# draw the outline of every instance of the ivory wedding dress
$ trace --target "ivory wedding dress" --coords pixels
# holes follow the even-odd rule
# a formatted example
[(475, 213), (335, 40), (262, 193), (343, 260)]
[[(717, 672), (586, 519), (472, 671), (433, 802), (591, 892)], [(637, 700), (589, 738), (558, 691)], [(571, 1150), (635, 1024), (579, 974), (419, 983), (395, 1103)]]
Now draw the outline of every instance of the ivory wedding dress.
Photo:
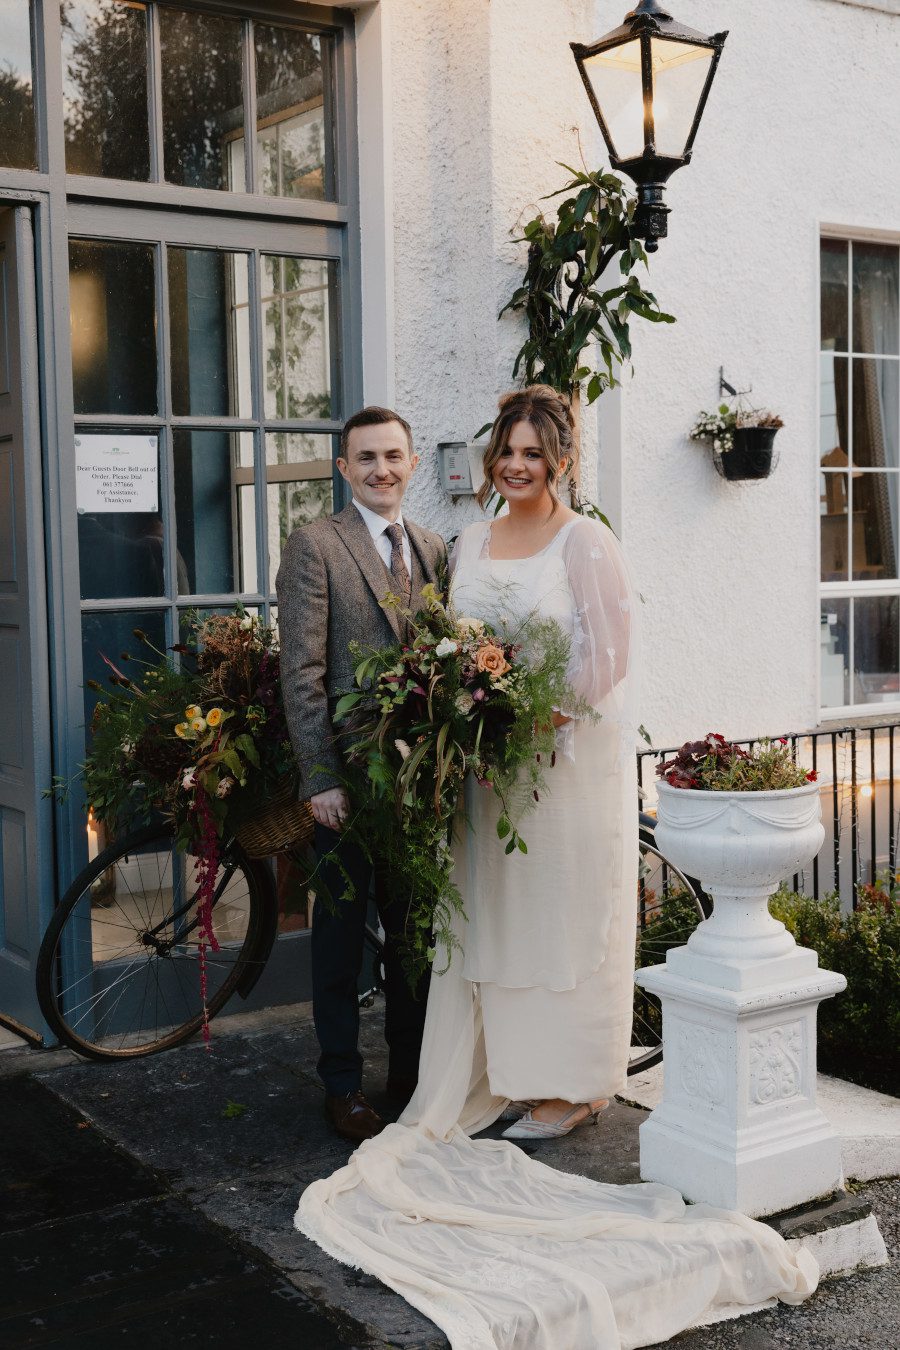
[(528, 615), (555, 618), (571, 638), (570, 684), (602, 719), (569, 723), (561, 732), (545, 795), (519, 822), (529, 854), (507, 856), (496, 834), (497, 802), (492, 792), (469, 782), (454, 841), (455, 875), (466, 913), (454, 923), (460, 947), (432, 976), (417, 1091), (399, 1121), (359, 1147), (344, 1168), (306, 1188), (294, 1224), (335, 1258), (380, 1278), (441, 1327), (455, 1350), (627, 1350), (666, 1339), (699, 1320), (776, 1297), (796, 1304), (814, 1290), (819, 1271), (808, 1253), (792, 1254), (774, 1230), (741, 1215), (685, 1203), (673, 1189), (655, 1184), (612, 1186), (554, 1170), (507, 1141), (470, 1138), (495, 1121), (512, 1098), (562, 1098), (577, 1102), (612, 1095), (624, 1086), (630, 1031), (638, 852), (635, 770), (637, 607), (617, 540), (603, 524), (581, 518), (564, 524), (546, 549), (527, 559), (501, 560), (490, 557), (490, 526), (478, 523), (463, 532), (455, 553), (451, 596), (457, 612), (486, 620), (512, 634)]

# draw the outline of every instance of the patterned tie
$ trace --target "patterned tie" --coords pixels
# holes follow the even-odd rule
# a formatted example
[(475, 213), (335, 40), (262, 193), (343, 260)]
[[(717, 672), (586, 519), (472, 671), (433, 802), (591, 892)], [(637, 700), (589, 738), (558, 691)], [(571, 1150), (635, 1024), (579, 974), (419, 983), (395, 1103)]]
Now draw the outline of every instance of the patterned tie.
[(404, 533), (402, 526), (398, 523), (394, 523), (386, 527), (384, 532), (389, 538), (391, 546), (390, 571), (400, 594), (405, 600), (408, 605), (411, 597), (411, 578), (403, 557), (402, 544)]

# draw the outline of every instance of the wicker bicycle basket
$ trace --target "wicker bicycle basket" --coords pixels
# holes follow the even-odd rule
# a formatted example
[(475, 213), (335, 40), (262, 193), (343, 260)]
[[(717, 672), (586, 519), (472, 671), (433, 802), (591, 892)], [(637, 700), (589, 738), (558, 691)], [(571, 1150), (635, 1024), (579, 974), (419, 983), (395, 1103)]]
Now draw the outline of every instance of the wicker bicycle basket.
[(250, 857), (261, 858), (291, 847), (301, 847), (313, 840), (314, 822), (309, 802), (297, 800), (295, 783), (292, 777), (282, 778), (260, 807), (247, 814), (242, 813), (229, 822), (237, 841)]

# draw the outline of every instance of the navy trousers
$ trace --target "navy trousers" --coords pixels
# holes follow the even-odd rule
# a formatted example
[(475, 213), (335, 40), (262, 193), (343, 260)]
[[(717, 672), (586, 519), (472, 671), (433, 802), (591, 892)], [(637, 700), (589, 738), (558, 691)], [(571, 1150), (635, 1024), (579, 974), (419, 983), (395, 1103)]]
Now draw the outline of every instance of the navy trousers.
[[(317, 872), (329, 901), (317, 897), (312, 916), (312, 974), (314, 1023), (321, 1051), (317, 1070), (329, 1095), (345, 1095), (362, 1087), (363, 1060), (358, 1047), (359, 1023), (358, 982), (363, 960), (364, 934), (370, 889), (373, 881), (379, 917), (385, 932), (385, 1037), (389, 1050), (389, 1075), (416, 1081), (425, 1017), (429, 976), (427, 972), (412, 991), (400, 964), (399, 953), (406, 913), (405, 901), (391, 894), (389, 879), (383, 869), (370, 863), (362, 851), (335, 832), (316, 823), (315, 849), (319, 865)], [(336, 850), (347, 876), (335, 862), (321, 860)], [(349, 877), (354, 888), (353, 898), (341, 899)]]

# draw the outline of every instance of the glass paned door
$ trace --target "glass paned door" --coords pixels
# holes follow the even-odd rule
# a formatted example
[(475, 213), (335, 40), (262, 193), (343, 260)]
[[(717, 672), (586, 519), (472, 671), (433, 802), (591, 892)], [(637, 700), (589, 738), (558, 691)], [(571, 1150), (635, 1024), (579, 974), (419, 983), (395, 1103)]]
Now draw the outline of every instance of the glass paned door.
[[(182, 220), (147, 212), (117, 213), (117, 239), (103, 237), (103, 216), (86, 206), (72, 210), (78, 226), (70, 244), (70, 294), (75, 421), (72, 438), (78, 485), (77, 502), (84, 678), (106, 682), (108, 659), (117, 664), (135, 654), (134, 628), (141, 628), (161, 650), (178, 641), (188, 611), (227, 612), (237, 599), (272, 622), (276, 619), (274, 585), (284, 545), (292, 529), (333, 509), (336, 442), (349, 397), (343, 358), (347, 324), (342, 299), (340, 235), (331, 230), (279, 224), (219, 227), (230, 236), (212, 248), (201, 220), (191, 230)], [(283, 866), (276, 879), (287, 931), (306, 923), (307, 897), (301, 879)], [(95, 695), (86, 692), (85, 719), (89, 727)]]

